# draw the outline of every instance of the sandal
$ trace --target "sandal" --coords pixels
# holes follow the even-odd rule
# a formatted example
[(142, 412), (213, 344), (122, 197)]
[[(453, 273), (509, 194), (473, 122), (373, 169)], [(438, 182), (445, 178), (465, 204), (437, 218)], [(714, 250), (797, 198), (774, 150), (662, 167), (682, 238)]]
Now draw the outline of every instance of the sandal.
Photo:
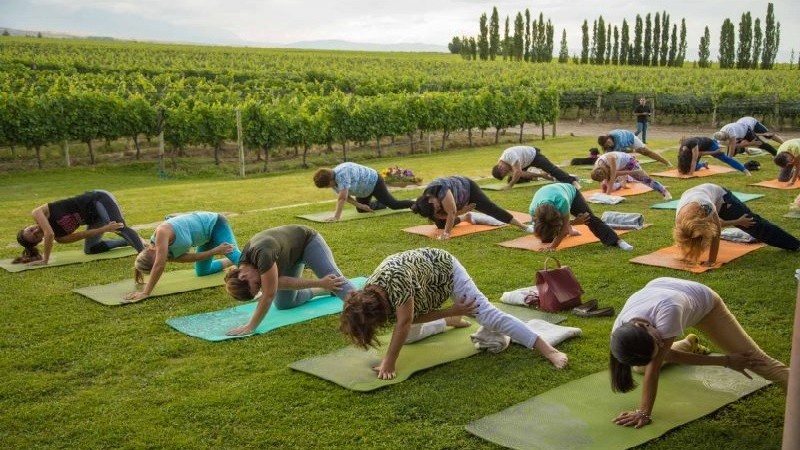
[(576, 307), (572, 310), (574, 314), (578, 315), (588, 313), (588, 312), (596, 309), (598, 304), (598, 299), (592, 299)]
[(614, 307), (604, 307), (602, 308), (593, 309), (586, 312), (573, 311), (576, 316), (581, 317), (587, 318), (598, 317), (610, 317), (614, 316)]

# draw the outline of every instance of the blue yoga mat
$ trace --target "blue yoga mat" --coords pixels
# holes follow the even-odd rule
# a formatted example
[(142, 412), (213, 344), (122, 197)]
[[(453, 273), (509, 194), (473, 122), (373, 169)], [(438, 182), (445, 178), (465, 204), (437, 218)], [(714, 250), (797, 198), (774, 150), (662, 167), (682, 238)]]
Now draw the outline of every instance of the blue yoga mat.
[[(165, 322), (178, 331), (191, 336), (214, 342), (262, 334), (281, 327), (310, 320), (322, 316), (340, 313), (343, 308), (343, 302), (337, 297), (330, 295), (317, 297), (298, 307), (280, 311), (273, 303), (266, 317), (252, 334), (244, 336), (227, 336), (226, 332), (234, 327), (246, 324), (252, 315), (257, 305), (257, 301), (250, 302), (239, 306), (218, 311), (169, 319)], [(349, 280), (358, 288), (362, 287), (367, 280), (363, 276)]]
[[(738, 192), (732, 192), (736, 198), (743, 202), (746, 202), (751, 200), (760, 198), (765, 196), (762, 194), (754, 194)], [(656, 204), (650, 206), (650, 208), (655, 209), (677, 209), (679, 199), (675, 199), (670, 201)]]

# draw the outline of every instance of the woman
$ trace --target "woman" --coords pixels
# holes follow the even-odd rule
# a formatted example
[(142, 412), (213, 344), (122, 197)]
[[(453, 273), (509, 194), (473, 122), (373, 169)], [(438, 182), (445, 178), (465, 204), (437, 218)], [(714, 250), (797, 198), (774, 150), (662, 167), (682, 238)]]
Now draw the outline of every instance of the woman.
[(800, 139), (791, 139), (781, 144), (773, 161), (781, 168), (778, 177), (778, 181), (788, 182), (788, 186), (793, 186), (800, 175)]
[[(727, 155), (732, 157), (739, 153), (743, 152), (746, 147), (757, 147), (765, 150), (774, 156), (778, 153), (775, 148), (768, 143), (763, 141), (759, 135), (770, 136), (775, 140), (775, 134), (763, 134), (769, 131), (761, 124), (751, 117), (745, 117), (736, 122), (727, 124), (712, 136), (719, 142), (727, 141)], [(746, 119), (751, 119), (757, 123), (755, 125)], [(784, 142), (779, 137), (777, 142)], [(764, 130), (763, 133), (756, 130)]]
[[(225, 276), (227, 292), (237, 300), (251, 300), (261, 291), (257, 306), (250, 320), (247, 324), (229, 330), (227, 335), (244, 335), (252, 333), (266, 316), (273, 301), (278, 309), (289, 309), (302, 305), (316, 296), (330, 292), (342, 299), (353, 289), (352, 285), (342, 274), (335, 262), (331, 251), (324, 239), (318, 232), (308, 227), (299, 225), (287, 225), (265, 230), (254, 235), (243, 248), (237, 266), (228, 270)], [(301, 277), (306, 264), (315, 274), (318, 279), (310, 279)]]
[[(131, 302), (139, 301), (149, 296), (163, 273), (167, 260), (188, 263), (193, 262), (197, 276), (203, 276), (216, 273), (238, 262), (240, 255), (235, 236), (225, 217), (214, 212), (194, 212), (173, 217), (157, 226), (147, 247), (139, 253), (135, 261), (135, 280), (138, 285), (144, 284), (143, 275), (149, 273), (150, 277), (142, 290), (128, 294), (125, 298)], [(214, 259), (214, 255), (226, 255), (220, 259)], [(196, 247), (198, 251), (190, 252), (191, 247)]]
[(490, 200), (473, 180), (462, 176), (435, 178), (425, 189), (422, 194), (411, 207), (413, 212), (427, 218), (435, 223), (436, 227), (444, 230), (439, 236), (440, 241), (449, 239), (452, 230), (461, 220), (458, 216), (473, 209), (486, 214), (504, 223), (513, 225), (522, 230), (528, 230), (528, 227), (517, 220), (507, 211)]
[[(537, 350), (557, 368), (566, 367), (568, 357), (540, 338), (520, 320), (495, 308), (478, 289), (464, 268), (454, 256), (444, 250), (431, 248), (421, 248), (391, 255), (382, 262), (368, 279), (363, 289), (354, 291), (346, 298), (339, 328), (355, 345), (365, 349), (380, 345), (375, 333), (390, 321), (396, 321), (386, 355), (375, 369), (379, 379), (392, 379), (396, 377), (396, 361), (413, 323), (419, 323), (466, 314), (473, 315), (481, 325), (509, 336), (515, 341), (531, 349)], [(454, 305), (445, 309), (440, 308), (448, 298), (454, 299)]]
[[(615, 392), (630, 392), (635, 386), (631, 372), (632, 366), (645, 366), (642, 393), (639, 408), (634, 411), (623, 411), (613, 420), (617, 425), (641, 427), (651, 423), (660, 370), (664, 362), (698, 365), (714, 365), (727, 367), (740, 372), (750, 378), (744, 369), (749, 369), (765, 378), (781, 385), (786, 390), (788, 383), (789, 367), (765, 354), (743, 329), (717, 293), (701, 283), (674, 278), (662, 277), (649, 282), (645, 287), (631, 296), (616, 319), (612, 329), (610, 355), (611, 388)], [(675, 342), (676, 338), (682, 335), (687, 327), (693, 327), (703, 332), (726, 355), (707, 355), (690, 352), (690, 343), (685, 340)]]
[[(394, 210), (410, 208), (413, 202), (409, 200), (397, 200), (389, 192), (382, 177), (374, 169), (351, 162), (347, 162), (338, 165), (333, 169), (322, 168), (315, 173), (313, 178), (315, 185), (319, 188), (331, 188), (338, 194), (336, 208), (333, 216), (326, 220), (330, 222), (335, 222), (339, 220), (345, 203), (349, 203), (356, 207), (359, 212), (371, 212), (375, 209), (386, 207)], [(370, 206), (370, 201), (373, 195), (378, 202)]]
[(607, 135), (598, 136), (597, 142), (604, 151), (618, 151), (625, 152), (634, 151), (649, 157), (660, 162), (669, 167), (673, 165), (659, 154), (649, 149), (639, 138), (635, 136), (633, 132), (619, 129), (610, 131)]
[(696, 262), (705, 250), (709, 248), (709, 259), (704, 265), (713, 265), (716, 261), (719, 247), (721, 228), (727, 226), (735, 226), (765, 244), (793, 251), (800, 249), (800, 241), (776, 225), (754, 213), (742, 202), (727, 189), (711, 183), (705, 183), (689, 189), (683, 193), (677, 206), (676, 223), (673, 233), (674, 240), (683, 253), (685, 260)]
[[(514, 146), (504, 150), (499, 159), (497, 164), (492, 168), (492, 174), (495, 179), (502, 180), (510, 171), (511, 175), (507, 185), (503, 189), (509, 189), (519, 182), (528, 182), (538, 178), (554, 179), (560, 182), (571, 183), (578, 189), (581, 189), (576, 178), (568, 174), (556, 166), (543, 155), (540, 149), (530, 146)], [(547, 175), (540, 175), (527, 171), (532, 167), (542, 169)]]
[[(69, 243), (84, 239), (84, 253), (88, 255), (106, 252), (114, 248), (129, 245), (141, 252), (145, 244), (134, 230), (127, 227), (119, 205), (111, 193), (101, 190), (93, 190), (77, 196), (41, 205), (31, 212), (35, 223), (19, 231), (17, 241), (24, 248), (22, 256), (15, 259), (13, 263), (27, 263), (31, 265), (48, 265), (52, 249), (53, 242)], [(113, 232), (120, 235), (123, 239), (103, 240), (103, 234), (107, 232)], [(43, 241), (43, 250), (40, 254), (37, 245)], [(87, 225), (87, 230), (77, 231), (81, 225)]]
[(642, 168), (634, 156), (623, 152), (612, 151), (599, 156), (591, 173), (591, 178), (595, 181), (601, 182), (603, 193), (610, 194), (614, 191), (615, 183), (618, 177), (626, 178), (629, 176), (638, 181), (648, 185), (653, 189), (658, 192), (668, 201), (672, 199), (671, 195), (665, 187), (657, 181), (652, 179)]
[[(618, 237), (614, 230), (593, 214), (580, 192), (571, 185), (566, 183), (553, 183), (542, 187), (535, 193), (529, 208), (533, 224), (533, 232), (542, 242), (549, 245), (540, 247), (540, 251), (554, 251), (566, 236), (580, 234), (570, 226), (586, 223), (592, 233), (606, 246), (616, 246), (624, 250), (633, 250), (632, 246)], [(576, 217), (574, 221), (570, 222), (570, 214)]]
[(679, 143), (678, 168), (679, 173), (693, 176), (695, 171), (703, 167), (708, 167), (708, 164), (699, 161), (701, 156), (711, 156), (725, 163), (735, 169), (743, 173), (747, 176), (751, 176), (751, 173), (739, 162), (729, 156), (721, 150), (717, 141), (707, 137), (692, 137), (682, 139)]

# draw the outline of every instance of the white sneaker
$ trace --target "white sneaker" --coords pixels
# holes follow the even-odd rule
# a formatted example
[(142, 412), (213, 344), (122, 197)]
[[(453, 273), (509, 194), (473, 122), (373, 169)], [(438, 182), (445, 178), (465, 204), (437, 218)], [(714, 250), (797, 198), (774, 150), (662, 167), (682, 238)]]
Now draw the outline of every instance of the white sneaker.
[(531, 234), (535, 233), (534, 232), (534, 225), (532, 224), (530, 225), (529, 225), (525, 228), (525, 232)]
[(631, 251), (633, 248), (633, 246), (632, 246), (623, 240), (621, 239), (617, 242), (617, 246), (621, 249), (627, 251)]

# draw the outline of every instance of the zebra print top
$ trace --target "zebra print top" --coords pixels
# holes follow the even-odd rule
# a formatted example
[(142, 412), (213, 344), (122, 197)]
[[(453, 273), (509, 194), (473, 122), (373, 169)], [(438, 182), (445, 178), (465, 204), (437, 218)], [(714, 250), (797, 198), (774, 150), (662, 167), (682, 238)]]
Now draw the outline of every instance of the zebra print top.
[(414, 302), (414, 313), (415, 317), (438, 309), (453, 294), (453, 256), (444, 250), (432, 248), (420, 248), (390, 255), (381, 263), (367, 280), (366, 284), (380, 286), (386, 293), (393, 312), (412, 297)]

